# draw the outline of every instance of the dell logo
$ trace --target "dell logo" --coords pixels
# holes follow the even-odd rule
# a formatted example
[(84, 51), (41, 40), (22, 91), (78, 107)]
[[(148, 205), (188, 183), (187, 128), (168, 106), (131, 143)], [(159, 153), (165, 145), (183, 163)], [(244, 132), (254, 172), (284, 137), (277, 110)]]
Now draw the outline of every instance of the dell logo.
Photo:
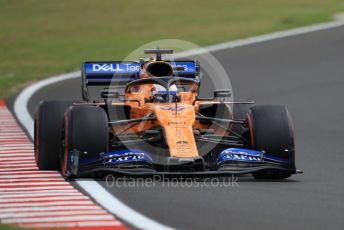
[(124, 70), (120, 68), (120, 64), (93, 64), (92, 67), (94, 72), (104, 71), (107, 72), (124, 71)]

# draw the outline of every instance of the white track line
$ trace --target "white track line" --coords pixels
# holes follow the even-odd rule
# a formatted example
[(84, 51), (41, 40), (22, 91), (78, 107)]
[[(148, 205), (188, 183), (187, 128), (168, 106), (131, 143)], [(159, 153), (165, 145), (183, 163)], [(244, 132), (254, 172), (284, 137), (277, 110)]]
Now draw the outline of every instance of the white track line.
[(13, 172), (23, 170), (37, 170), (37, 167), (27, 168), (29, 167), (25, 168), (15, 168), (9, 169), (5, 168), (7, 169), (1, 169), (0, 167), (0, 172)]
[(34, 182), (54, 182), (61, 182), (65, 180), (60, 176), (59, 178), (17, 178), (13, 179), (7, 178), (1, 178), (0, 184), (5, 183), (15, 183), (19, 181), (23, 182), (27, 181)]
[[(112, 221), (84, 221), (86, 222), (74, 223), (57, 223), (53, 224), (53, 225), (49, 223), (45, 224), (35, 224), (31, 226), (30, 224), (25, 225), (25, 227), (42, 228), (64, 228), (83, 227), (91, 227), (98, 226), (96, 227), (108, 226), (112, 225), (113, 226), (117, 226), (122, 225), (118, 222)], [(95, 229), (99, 229), (101, 228), (97, 228)]]
[(75, 187), (70, 187), (69, 189), (57, 190), (51, 189), (53, 190), (41, 190), (29, 191), (31, 190), (25, 191), (26, 190), (15, 192), (16, 193), (0, 192), (0, 195), (11, 195), (16, 194), (14, 195), (21, 194), (49, 194), (68, 193), (72, 193), (77, 191), (79, 191), (73, 188)]
[(45, 174), (41, 174), (37, 175), (33, 174), (35, 175), (0, 175), (0, 179), (31, 179), (29, 178), (35, 179), (33, 178), (42, 179), (50, 179), (61, 178), (61, 175), (57, 174), (51, 174), (53, 175)]
[(344, 26), (344, 20), (338, 18), (338, 19), (334, 21), (317, 24), (288, 30), (275, 32), (267, 34), (249, 38), (232, 41), (227, 42), (209, 46), (202, 49), (197, 49), (181, 52), (173, 56), (176, 57), (184, 57), (198, 55), (202, 54), (206, 52), (212, 52), (229, 49), (235, 48), (243, 46), (255, 44), (259, 43), (278, 39), (292, 36), (304, 34), (328, 29), (335, 28), (340, 26)]
[(5, 148), (3, 149), (8, 148), (16, 147), (24, 149), (27, 148), (31, 148), (33, 151), (34, 146), (32, 144), (22, 143), (19, 143), (15, 144), (9, 144), (3, 145), (5, 144), (0, 144), (0, 149)]
[[(118, 216), (132, 225), (141, 229), (167, 229), (168, 227), (160, 224), (140, 214), (123, 203), (103, 188), (95, 181), (77, 181), (77, 183), (83, 189), (101, 205), (116, 216)], [(174, 56), (187, 56), (198, 55), (207, 52), (211, 52), (234, 48), (258, 43), (301, 34), (339, 27), (344, 25), (344, 21), (335, 21), (288, 30), (277, 32), (250, 38), (227, 42), (199, 49), (187, 51), (180, 53)], [(33, 120), (28, 110), (27, 106), (30, 99), (34, 93), (42, 88), (55, 83), (79, 77), (80, 75), (80, 71), (69, 73), (46, 79), (33, 84), (22, 91), (16, 99), (14, 106), (14, 111), (18, 119), (32, 138), (33, 138)]]
[(52, 194), (47, 193), (43, 193), (29, 194), (16, 194), (18, 193), (12, 194), (5, 194), (7, 195), (0, 194), (0, 199), (5, 199), (22, 198), (35, 197), (39, 198), (48, 197), (68, 196), (69, 197), (78, 197), (83, 195), (82, 193), (78, 192), (62, 193), (56, 192)]
[(0, 186), (0, 193), (3, 192), (10, 192), (29, 191), (33, 192), (35, 190), (42, 191), (46, 190), (57, 191), (68, 189), (74, 189), (74, 187), (70, 185), (66, 186), (50, 187), (43, 186), (33, 187), (15, 188), (1, 188)]
[(46, 212), (36, 212), (18, 213), (11, 213), (1, 214), (0, 212), (0, 218), (8, 218), (6, 219), (16, 218), (21, 217), (19, 218), (27, 217), (31, 217), (56, 216), (75, 215), (80, 215), (84, 214), (88, 215), (107, 214), (107, 212), (103, 210), (94, 210), (92, 211), (87, 212), (83, 211), (64, 211), (58, 212), (58, 213), (54, 211)]
[(74, 200), (79, 200), (77, 201), (85, 200), (89, 200), (89, 197), (88, 197), (80, 195), (78, 196), (72, 196), (48, 197), (44, 197), (34, 198), (36, 197), (30, 198), (12, 198), (14, 199), (0, 197), (0, 204), (7, 203), (27, 202), (42, 201), (55, 201)]
[(80, 71), (76, 71), (76, 72), (69, 73), (53, 77), (37, 82), (23, 90), (20, 94), (16, 99), (14, 106), (14, 111), (18, 119), (27, 131), (32, 139), (33, 139), (33, 120), (27, 109), (28, 102), (29, 100), (35, 92), (44, 87), (61, 81), (79, 77), (80, 75)]
[(63, 206), (35, 207), (25, 207), (7, 208), (2, 208), (0, 209), (0, 213), (22, 212), (37, 212), (42, 211), (40, 212), (49, 211), (54, 211), (77, 210), (83, 210), (87, 211), (91, 210), (103, 210), (99, 207), (94, 205), (90, 206), (91, 205), (86, 205), (84, 206)]
[(66, 208), (73, 205), (77, 206), (78, 205), (94, 205), (94, 203), (93, 202), (88, 200), (89, 201), (66, 201), (68, 202), (60, 201), (42, 202), (38, 202), (32, 203), (34, 202), (26, 203), (12, 203), (4, 204), (0, 203), (0, 208), (5, 208), (18, 207), (16, 208), (23, 207), (36, 207), (61, 205), (66, 205)]
[[(39, 175), (43, 176), (48, 175), (61, 175), (60, 173), (53, 171), (41, 171), (37, 169), (38, 170), (34, 170), (26, 171), (24, 170), (15, 172), (7, 173), (10, 175), (18, 175), (16, 174), (23, 175)], [(1, 173), (0, 175), (5, 175), (5, 173)], [(3, 155), (2, 153), (1, 156)]]
[(36, 167), (38, 166), (34, 163), (29, 163), (27, 164), (23, 163), (19, 164), (19, 162), (16, 164), (10, 164), (4, 163), (0, 163), (0, 168), (7, 168), (16, 167), (14, 168), (23, 167)]
[(15, 152), (6, 154), (7, 153), (2, 153), (0, 150), (1, 157), (27, 157), (32, 156), (33, 152), (32, 154), (32, 150), (30, 154), (30, 152), (25, 153), (17, 152), (19, 151)]
[(5, 150), (3, 151), (9, 152), (6, 150), (27, 150), (32, 152), (33, 150), (33, 146), (27, 145), (23, 146), (19, 145), (21, 146), (7, 145), (9, 146), (2, 146), (1, 145), (0, 150)]
[(105, 215), (97, 215), (93, 216), (85, 215), (73, 216), (57, 217), (31, 218), (27, 218), (7, 219), (2, 219), (2, 223), (8, 224), (24, 222), (25, 223), (31, 223), (40, 222), (38, 223), (47, 222), (58, 222), (73, 221), (92, 220), (114, 220), (114, 217), (107, 214)]
[(171, 228), (163, 225), (157, 222), (152, 220), (145, 216), (132, 209), (126, 205), (118, 199), (110, 194), (110, 193), (97, 183), (98, 182), (87, 180), (89, 181), (77, 181), (78, 185), (84, 189), (87, 193), (94, 197), (94, 194), (97, 194), (96, 201), (103, 207), (110, 212), (115, 214), (118, 217), (124, 220), (129, 221), (129, 219), (131, 224), (140, 229), (157, 229), (166, 230)]
[[(21, 159), (19, 158), (17, 162), (15, 159), (11, 158), (2, 158), (4, 159), (0, 159), (0, 164), (3, 164), (1, 163), (6, 164), (4, 163), (9, 164), (19, 164), (17, 163), (24, 164), (22, 163), (28, 164), (33, 162), (35, 160), (32, 158), (28, 158), (27, 160)], [(10, 159), (12, 160), (9, 160)]]
[(71, 185), (67, 182), (65, 181), (62, 181), (58, 182), (20, 182), (2, 183), (1, 181), (0, 185), (0, 189), (2, 187), (13, 187), (18, 188), (19, 186), (23, 186), (27, 188), (43, 186), (53, 186), (53, 185), (57, 188), (61, 187), (59, 186), (64, 186)]

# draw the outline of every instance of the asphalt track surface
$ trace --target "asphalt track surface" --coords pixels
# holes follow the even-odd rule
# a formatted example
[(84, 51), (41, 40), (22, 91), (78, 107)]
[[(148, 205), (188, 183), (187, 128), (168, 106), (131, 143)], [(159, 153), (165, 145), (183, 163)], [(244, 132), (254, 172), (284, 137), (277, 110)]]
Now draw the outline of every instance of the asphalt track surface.
[[(176, 188), (159, 183), (150, 188), (138, 187), (133, 188), (115, 187), (106, 189), (131, 207), (145, 215), (163, 224), (180, 229), (325, 229), (344, 229), (344, 182), (344, 153), (343, 149), (344, 129), (344, 110), (342, 101), (344, 97), (344, 26), (333, 29), (329, 29), (216, 52), (213, 53), (223, 65), (229, 73), (236, 98), (255, 100), (257, 104), (284, 104), (288, 106), (294, 125), (296, 142), (297, 166), (306, 173), (281, 181), (256, 181), (249, 177), (239, 177), (238, 187), (183, 187), (181, 182)], [(37, 92), (30, 101), (29, 107), (32, 114), (39, 100), (58, 99), (80, 99), (80, 80), (70, 80), (46, 87)]]

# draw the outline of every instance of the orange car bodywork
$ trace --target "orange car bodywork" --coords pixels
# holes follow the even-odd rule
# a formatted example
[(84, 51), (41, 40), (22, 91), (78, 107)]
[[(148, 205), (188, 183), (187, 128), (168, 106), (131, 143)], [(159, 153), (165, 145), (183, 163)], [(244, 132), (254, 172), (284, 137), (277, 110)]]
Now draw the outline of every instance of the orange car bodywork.
[[(128, 125), (113, 126), (114, 133), (139, 133), (155, 127), (163, 127), (165, 138), (169, 148), (170, 155), (174, 157), (194, 157), (199, 156), (193, 132), (194, 128), (199, 129), (209, 129), (209, 124), (202, 124), (196, 120), (196, 113), (199, 109), (200, 105), (205, 104), (211, 104), (215, 102), (203, 102), (195, 101), (197, 95), (196, 91), (192, 92), (179, 92), (178, 95), (180, 99), (180, 102), (174, 103), (145, 103), (145, 98), (150, 97), (149, 87), (144, 87), (142, 91), (138, 92), (128, 93), (125, 96), (128, 101), (120, 104), (130, 106), (130, 119), (141, 118), (153, 113), (157, 119), (153, 121), (143, 121), (131, 127)], [(220, 127), (216, 127), (215, 132), (223, 134), (227, 132), (227, 131)], [(120, 105), (118, 103), (114, 103), (114, 105)]]

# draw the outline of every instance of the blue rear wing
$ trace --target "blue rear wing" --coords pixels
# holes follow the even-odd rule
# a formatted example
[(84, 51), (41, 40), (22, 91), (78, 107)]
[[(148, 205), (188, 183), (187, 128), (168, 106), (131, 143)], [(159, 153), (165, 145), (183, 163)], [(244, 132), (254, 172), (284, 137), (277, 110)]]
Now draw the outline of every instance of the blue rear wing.
[(185, 69), (181, 70), (174, 70), (174, 71), (173, 75), (179, 77), (195, 78), (199, 77), (199, 73), (200, 71), (199, 67), (199, 63), (195, 61), (184, 61), (180, 60), (182, 61), (172, 61), (168, 62), (172, 65), (173, 68), (178, 67), (182, 67)]
[[(83, 98), (88, 101), (88, 92), (87, 87), (95, 85), (106, 86), (113, 84), (124, 85), (134, 80), (138, 79), (139, 74), (141, 69), (141, 65), (139, 62), (129, 61), (101, 61), (97, 62), (84, 62), (82, 70), (82, 82)], [(176, 61), (167, 61), (174, 67), (183, 67), (183, 69), (174, 70), (173, 75), (178, 77), (195, 78), (199, 77), (199, 66), (198, 62), (194, 61), (186, 60), (180, 60)]]
[(83, 68), (83, 73), (85, 77), (86, 85), (109, 85), (112, 81), (117, 82), (121, 82), (125, 83), (134, 80), (136, 80), (138, 75), (141, 68), (140, 63), (134, 62), (127, 62), (114, 61), (110, 62), (85, 62)]

